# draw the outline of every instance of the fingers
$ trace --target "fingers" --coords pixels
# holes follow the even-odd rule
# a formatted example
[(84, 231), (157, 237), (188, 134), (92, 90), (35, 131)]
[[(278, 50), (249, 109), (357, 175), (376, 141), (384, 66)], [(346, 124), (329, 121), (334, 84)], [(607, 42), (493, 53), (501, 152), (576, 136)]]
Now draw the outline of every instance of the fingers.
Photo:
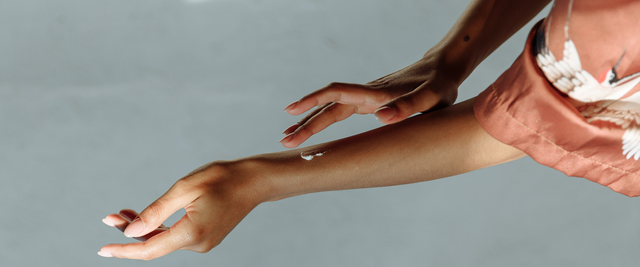
[[(128, 209), (122, 209), (119, 214), (111, 214), (102, 220), (106, 225), (116, 228), (122, 232), (124, 232), (127, 227), (138, 215), (138, 213), (132, 210)], [(158, 228), (143, 236), (139, 237), (135, 237), (133, 238), (139, 241), (145, 241), (158, 234), (167, 230), (168, 228), (162, 224)]]
[(130, 222), (131, 221), (129, 221), (118, 214), (111, 214), (102, 220), (104, 224), (105, 224), (111, 227), (114, 227), (122, 231), (123, 231)]
[(148, 260), (154, 259), (165, 255), (176, 250), (181, 249), (191, 244), (190, 236), (188, 232), (189, 226), (189, 219), (185, 216), (169, 230), (166, 230), (156, 235), (144, 242), (124, 244), (112, 244), (104, 246), (98, 254), (104, 257), (111, 257), (135, 259)]
[(372, 113), (382, 104), (393, 98), (391, 93), (381, 90), (375, 90), (369, 85), (352, 84), (342, 83), (332, 83), (325, 87), (316, 91), (289, 105), (284, 110), (292, 115), (297, 115), (305, 112), (316, 106), (319, 106), (299, 122), (289, 127), (283, 132), (286, 136), (279, 141), (286, 147), (291, 148), (296, 147), (313, 135), (321, 131), (334, 123), (345, 119), (355, 113), (363, 114)]
[(283, 133), (283, 134), (288, 135), (294, 132), (300, 128), (302, 126), (303, 128), (305, 124), (306, 124), (313, 118), (317, 115), (322, 113), (324, 109), (328, 107), (328, 106), (333, 104), (336, 102), (332, 102), (319, 107), (315, 109), (304, 117), (303, 119), (287, 128)]
[(291, 126), (286, 129), (283, 133), (283, 134), (287, 135), (297, 130), (300, 126), (305, 124), (312, 118), (323, 111), (326, 107), (336, 102), (332, 102), (321, 106), (315, 109), (304, 117), (303, 119)]
[(321, 106), (333, 102), (352, 105), (361, 105), (367, 103), (367, 90), (369, 89), (366, 85), (342, 83), (331, 83), (331, 84), (308, 95), (299, 100), (288, 105), (284, 110), (285, 111), (292, 115), (298, 115), (307, 111), (316, 106)]
[(451, 105), (455, 99), (455, 97), (451, 100), (445, 98), (433, 91), (420, 88), (394, 99), (378, 108), (374, 114), (379, 121), (386, 124), (392, 124), (403, 120), (416, 113), (435, 109)]
[(346, 105), (335, 103), (328, 104), (322, 109), (305, 119), (299, 125), (294, 125), (286, 130), (290, 130), (295, 126), (295, 130), (288, 133), (285, 131), (286, 136), (280, 141), (286, 148), (293, 148), (298, 146), (313, 135), (323, 130), (335, 122), (341, 121), (356, 113), (357, 106)]
[[(111, 214), (104, 219), (105, 223), (118, 228), (124, 228), (125, 236), (140, 237), (145, 242), (126, 244), (111, 244), (103, 247), (98, 254), (104, 257), (113, 257), (149, 260), (165, 255), (178, 249), (186, 249), (198, 252), (207, 252), (218, 244), (262, 199), (255, 196), (255, 190), (245, 190), (244, 178), (241, 172), (233, 172), (233, 179), (226, 179), (231, 177), (227, 163), (219, 162), (204, 165), (178, 181), (162, 196), (155, 201), (139, 214), (131, 210), (124, 210), (117, 214)], [(185, 208), (186, 214), (170, 228), (163, 227), (161, 223), (179, 208)]]
[(180, 180), (162, 196), (142, 211), (126, 228), (123, 234), (128, 237), (140, 237), (146, 235), (160, 227), (164, 221), (172, 214), (178, 210), (188, 205), (196, 199), (200, 194), (198, 190), (192, 190), (185, 188), (183, 180)]
[(124, 209), (119, 212), (119, 215), (124, 218), (130, 222), (134, 220), (139, 214), (135, 211), (130, 209)]

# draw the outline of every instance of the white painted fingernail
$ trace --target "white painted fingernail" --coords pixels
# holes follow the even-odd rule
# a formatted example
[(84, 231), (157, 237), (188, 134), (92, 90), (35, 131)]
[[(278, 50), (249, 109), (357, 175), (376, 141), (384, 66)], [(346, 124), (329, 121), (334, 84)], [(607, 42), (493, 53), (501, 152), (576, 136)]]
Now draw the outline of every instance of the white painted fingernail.
[(97, 254), (100, 256), (108, 258), (113, 257), (110, 253), (106, 252), (99, 251)]
[(143, 221), (140, 217), (138, 217), (128, 225), (123, 234), (127, 237), (137, 237), (144, 231), (145, 227), (145, 225)]
[(111, 227), (115, 227), (115, 225), (113, 223), (109, 221), (105, 218), (101, 220), (103, 221), (102, 222), (107, 225)]

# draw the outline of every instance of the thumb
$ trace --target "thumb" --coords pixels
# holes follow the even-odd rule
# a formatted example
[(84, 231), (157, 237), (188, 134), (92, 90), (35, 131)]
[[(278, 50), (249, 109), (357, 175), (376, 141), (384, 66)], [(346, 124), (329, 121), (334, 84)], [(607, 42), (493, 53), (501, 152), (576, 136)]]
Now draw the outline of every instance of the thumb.
[(403, 120), (416, 113), (426, 111), (441, 106), (447, 106), (447, 105), (440, 95), (430, 90), (422, 90), (418, 89), (396, 98), (377, 109), (374, 114), (379, 121), (386, 124), (392, 124)]
[(128, 225), (124, 231), (124, 235), (127, 237), (140, 237), (145, 235), (160, 227), (167, 218), (178, 210), (192, 203), (197, 197), (192, 194), (196, 192), (185, 192), (185, 190), (180, 190), (178, 184), (180, 183), (177, 183), (162, 196), (152, 203), (146, 208)]

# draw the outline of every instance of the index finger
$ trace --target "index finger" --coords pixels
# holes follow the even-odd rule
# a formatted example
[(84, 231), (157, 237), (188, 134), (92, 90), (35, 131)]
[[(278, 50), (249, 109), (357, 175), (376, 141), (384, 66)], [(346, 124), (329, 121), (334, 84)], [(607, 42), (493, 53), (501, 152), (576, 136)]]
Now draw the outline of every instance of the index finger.
[(316, 106), (321, 106), (333, 102), (337, 102), (343, 104), (356, 105), (363, 104), (367, 101), (363, 92), (366, 88), (366, 85), (341, 83), (331, 83), (325, 87), (303, 97), (296, 103), (287, 107), (285, 111), (292, 115), (298, 115), (307, 111)]

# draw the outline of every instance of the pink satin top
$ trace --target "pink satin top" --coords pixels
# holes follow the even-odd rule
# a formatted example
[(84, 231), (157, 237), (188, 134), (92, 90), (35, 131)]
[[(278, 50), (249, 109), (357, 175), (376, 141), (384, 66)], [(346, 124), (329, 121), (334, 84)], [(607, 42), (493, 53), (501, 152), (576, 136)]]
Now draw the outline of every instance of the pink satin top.
[[(559, 62), (562, 58), (566, 40), (565, 25), (570, 13), (568, 35), (573, 42), (580, 56), (581, 67), (597, 79), (618, 63), (617, 72), (621, 77), (640, 71), (640, 11), (640, 1), (615, 1), (575, 0), (569, 13), (570, 0), (556, 1), (548, 17), (535, 26), (529, 35), (523, 52), (508, 70), (503, 73), (494, 83), (477, 97), (474, 104), (474, 112), (482, 127), (491, 135), (502, 142), (520, 149), (538, 162), (561, 171), (570, 176), (582, 177), (609, 187), (615, 191), (630, 196), (640, 196), (640, 161), (624, 155), (623, 137), (634, 124), (627, 125), (626, 129), (615, 123), (588, 120), (579, 108), (585, 102), (577, 101), (555, 87), (537, 65), (536, 33), (544, 24), (548, 26), (548, 47)], [(628, 95), (638, 91), (640, 86), (636, 86)]]
[[(596, 78), (598, 78), (615, 64), (626, 48), (626, 53), (618, 68), (621, 76), (625, 76), (633, 73), (640, 72), (640, 0), (574, 0), (570, 14), (569, 35), (577, 47), (584, 69), (592, 74)], [(548, 16), (551, 20), (549, 49), (556, 55), (562, 55), (565, 38), (564, 33), (564, 28), (571, 0), (559, 0), (554, 2), (553, 7)]]

